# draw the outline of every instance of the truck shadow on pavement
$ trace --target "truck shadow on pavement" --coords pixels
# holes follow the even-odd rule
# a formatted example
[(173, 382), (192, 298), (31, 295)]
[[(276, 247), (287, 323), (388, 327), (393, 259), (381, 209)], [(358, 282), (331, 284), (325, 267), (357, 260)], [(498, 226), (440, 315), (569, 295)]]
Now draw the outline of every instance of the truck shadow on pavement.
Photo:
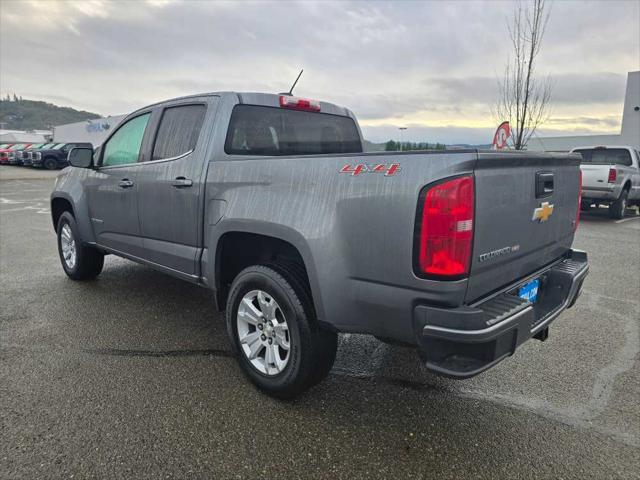
[[(66, 319), (76, 318), (78, 322), (90, 321), (100, 325), (100, 329), (83, 327), (74, 321), (69, 327), (73, 329), (85, 353), (105, 356), (165, 358), (188, 357), (235, 357), (229, 344), (223, 313), (215, 313), (211, 291), (155, 271), (150, 268), (108, 256), (103, 273), (94, 281), (78, 283), (62, 279), (65, 298), (81, 297), (83, 301), (74, 303), (75, 312)], [(435, 389), (444, 391), (446, 384), (455, 382), (429, 373), (422, 366), (414, 348), (384, 344), (371, 335), (340, 335), (338, 354), (331, 375), (342, 378), (349, 377), (361, 380), (373, 380), (377, 382), (418, 391)], [(412, 376), (424, 379), (425, 374), (429, 382), (411, 380)], [(247, 381), (248, 388), (254, 388)]]

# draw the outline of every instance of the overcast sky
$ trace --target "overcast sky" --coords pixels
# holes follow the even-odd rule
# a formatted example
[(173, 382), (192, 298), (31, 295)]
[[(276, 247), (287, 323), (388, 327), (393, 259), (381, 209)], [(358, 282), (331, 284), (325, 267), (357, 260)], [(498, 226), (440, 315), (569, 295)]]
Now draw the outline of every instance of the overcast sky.
[[(506, 23), (514, 5), (507, 2), (278, 2), (185, 2), (158, 0), (119, 3), (99, 0), (67, 3), (0, 0), (0, 91), (108, 115), (124, 113), (159, 100), (198, 92), (228, 90), (278, 92), (287, 90), (300, 68), (306, 70), (294, 93), (347, 106), (359, 117), (366, 137), (374, 142), (398, 137), (397, 126), (408, 126), (405, 139), (452, 143), (489, 143), (497, 122), (489, 110), (497, 94), (497, 78), (501, 75), (509, 51)], [(575, 133), (619, 133), (627, 71), (640, 70), (640, 0), (622, 1), (554, 1), (538, 69), (540, 73), (554, 78), (553, 116), (540, 133), (556, 135)]]

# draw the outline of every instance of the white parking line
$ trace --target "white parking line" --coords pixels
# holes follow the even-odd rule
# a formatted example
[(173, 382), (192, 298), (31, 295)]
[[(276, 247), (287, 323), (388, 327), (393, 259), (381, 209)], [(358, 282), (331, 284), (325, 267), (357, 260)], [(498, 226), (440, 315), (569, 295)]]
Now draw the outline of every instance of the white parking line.
[(616, 225), (617, 224), (629, 221), (634, 220), (640, 219), (640, 216), (634, 216), (636, 217), (631, 217), (618, 220), (615, 221)]

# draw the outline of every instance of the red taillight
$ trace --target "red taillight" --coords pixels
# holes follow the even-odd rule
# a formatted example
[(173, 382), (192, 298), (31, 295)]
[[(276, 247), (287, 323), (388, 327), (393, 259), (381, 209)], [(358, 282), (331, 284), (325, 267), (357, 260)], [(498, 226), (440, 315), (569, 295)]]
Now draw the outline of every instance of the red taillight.
[(610, 168), (608, 175), (608, 183), (615, 183), (617, 178), (617, 170), (614, 168)]
[(575, 220), (573, 229), (574, 233), (577, 230), (579, 222), (581, 209), (581, 205), (582, 181), (582, 172), (580, 169), (579, 184), (578, 202)]
[(321, 110), (319, 101), (307, 99), (300, 98), (291, 96), (281, 95), (279, 98), (280, 107), (287, 108), (317, 112)]
[(464, 276), (469, 273), (473, 240), (474, 200), (474, 180), (472, 176), (463, 176), (432, 186), (425, 194), (421, 219), (418, 252), (418, 266), (421, 273), (438, 276), (455, 277)]

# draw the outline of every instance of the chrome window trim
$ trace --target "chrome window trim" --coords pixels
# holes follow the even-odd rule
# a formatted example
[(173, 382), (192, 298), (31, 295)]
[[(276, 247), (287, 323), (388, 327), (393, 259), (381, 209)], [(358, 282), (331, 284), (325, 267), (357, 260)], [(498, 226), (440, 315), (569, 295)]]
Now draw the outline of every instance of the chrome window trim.
[(193, 148), (189, 150), (188, 151), (176, 156), (172, 157), (165, 158), (153, 160), (138, 162), (142, 165), (159, 163), (166, 162), (167, 162), (180, 159), (189, 155), (195, 151), (195, 149)]

